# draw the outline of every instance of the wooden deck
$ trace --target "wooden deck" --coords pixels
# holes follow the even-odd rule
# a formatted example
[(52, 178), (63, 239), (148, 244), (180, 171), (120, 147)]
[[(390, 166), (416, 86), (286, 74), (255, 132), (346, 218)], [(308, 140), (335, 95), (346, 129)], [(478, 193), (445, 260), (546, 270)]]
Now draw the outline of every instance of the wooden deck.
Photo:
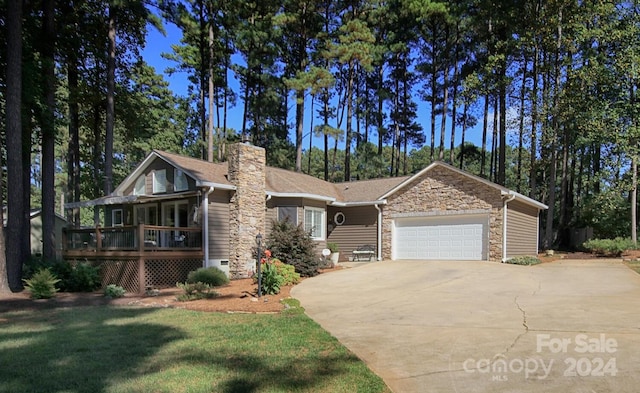
[(79, 262), (84, 261), (100, 267), (103, 285), (114, 284), (122, 286), (128, 291), (143, 292), (148, 288), (155, 288), (173, 286), (178, 282), (185, 281), (187, 273), (201, 267), (204, 255), (202, 244), (202, 232), (200, 228), (138, 225), (140, 226), (101, 227), (86, 229), (67, 229), (63, 235), (64, 250), (62, 255), (66, 260)]

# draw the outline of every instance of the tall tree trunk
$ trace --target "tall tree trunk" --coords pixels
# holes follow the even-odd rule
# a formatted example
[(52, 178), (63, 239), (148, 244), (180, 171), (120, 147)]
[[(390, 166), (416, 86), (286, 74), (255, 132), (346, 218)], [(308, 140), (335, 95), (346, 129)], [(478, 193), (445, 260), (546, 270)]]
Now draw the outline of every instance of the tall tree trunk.
[(52, 260), (55, 256), (54, 222), (55, 216), (55, 164), (54, 160), (55, 140), (55, 96), (56, 84), (54, 51), (55, 53), (55, 28), (54, 24), (55, 6), (55, 0), (43, 1), (43, 17), (42, 44), (44, 88), (46, 107), (43, 112), (42, 131), (42, 220), (42, 254), (44, 260)]
[(113, 188), (113, 151), (114, 133), (115, 111), (114, 103), (115, 85), (115, 58), (116, 44), (115, 7), (112, 0), (109, 7), (108, 40), (107, 86), (106, 130), (105, 137), (104, 186), (104, 194), (109, 195)]
[[(444, 151), (446, 128), (446, 121), (448, 110), (448, 89), (449, 69), (449, 65), (447, 60), (445, 59), (443, 67), (443, 101), (441, 119), (440, 141), (439, 152), (439, 160), (444, 160)], [(445, 30), (445, 53), (450, 53), (448, 33), (448, 28), (446, 25)]]
[[(302, 148), (303, 138), (304, 116), (304, 90), (296, 90), (296, 158), (295, 169), (298, 173), (302, 171)], [(311, 140), (313, 135), (310, 135)], [(309, 150), (309, 154), (311, 153)]]
[[(214, 106), (215, 102), (214, 85), (214, 43), (213, 20), (211, 20), (208, 25), (208, 100), (208, 118), (207, 147), (207, 160), (212, 163), (214, 159), (213, 145), (214, 125)], [(210, 15), (213, 15), (213, 10), (210, 8)], [(210, 4), (211, 8), (212, 4)]]
[(491, 157), (490, 164), (490, 171), (489, 175), (491, 180), (497, 183), (497, 166), (498, 156), (498, 130), (499, 126), (498, 122), (499, 116), (495, 116), (496, 113), (499, 113), (499, 99), (498, 96), (494, 97), (494, 106), (493, 104), (494, 112), (493, 120), (492, 137)]
[(461, 135), (461, 143), (459, 163), (459, 168), (464, 171), (464, 161), (465, 143), (465, 139), (467, 126), (468, 106), (469, 106), (467, 101), (465, 100), (463, 111), (463, 119)]
[(488, 123), (489, 101), (490, 97), (487, 92), (484, 97), (483, 123), (482, 140), (481, 158), (480, 175), (482, 177), (486, 177), (486, 155), (487, 135)]
[(499, 94), (498, 98), (499, 102), (499, 150), (497, 166), (497, 183), (504, 186), (506, 179), (506, 109), (506, 94), (507, 96), (506, 87), (507, 82), (506, 79), (506, 60), (503, 60), (499, 69), (500, 73)]
[[(66, 200), (69, 202), (78, 202), (80, 199), (80, 184), (79, 119), (79, 106), (78, 97), (79, 93), (78, 80), (78, 61), (76, 55), (76, 51), (72, 49), (69, 54), (67, 68), (69, 96), (68, 100), (69, 112), (69, 143), (67, 159), (67, 195)], [(79, 208), (72, 208), (67, 215), (67, 220), (76, 228), (80, 226), (80, 212)], [(76, 41), (72, 39), (74, 47)]]
[(538, 102), (538, 82), (539, 78), (538, 71), (538, 49), (537, 38), (534, 47), (532, 65), (532, 79), (533, 79), (531, 95), (531, 133), (530, 137), (531, 141), (530, 151), (531, 157), (530, 156), (529, 191), (529, 197), (535, 199), (537, 192), (537, 170), (536, 166), (537, 158), (537, 150)]
[(459, 60), (459, 42), (460, 38), (459, 23), (456, 23), (455, 28), (456, 37), (454, 43), (455, 47), (454, 54), (454, 62), (453, 60), (454, 67), (452, 99), (452, 118), (450, 138), (450, 146), (449, 161), (451, 165), (454, 165), (455, 156), (454, 152), (455, 146), (455, 135), (456, 127), (457, 107), (459, 79), (459, 70), (458, 66)]
[(554, 87), (552, 125), (550, 132), (551, 141), (550, 152), (550, 162), (548, 186), (549, 190), (548, 208), (547, 212), (545, 232), (545, 247), (548, 248), (553, 245), (554, 237), (554, 220), (556, 192), (555, 194), (557, 171), (557, 154), (556, 150), (557, 142), (557, 138), (559, 131), (559, 110), (558, 106), (560, 90), (559, 92), (560, 68), (560, 54), (562, 39), (562, 10), (560, 9), (558, 13), (557, 40), (555, 52), (554, 77)]
[(22, 97), (22, 1), (9, 1), (7, 5), (7, 53), (6, 76), (6, 139), (7, 171), (7, 189), (12, 191), (7, 193), (8, 210), (6, 243), (13, 246), (1, 250), (6, 252), (6, 273), (9, 287), (13, 291), (18, 291), (22, 289), (22, 265), (27, 256), (23, 254), (23, 248), (14, 246), (21, 244), (22, 238), (25, 234), (29, 221), (27, 212), (24, 208), (24, 199), (30, 195), (25, 192), (23, 180), (23, 160), (21, 107)]
[(525, 52), (523, 58), (522, 81), (520, 95), (519, 129), (518, 138), (517, 170), (516, 189), (517, 192), (521, 192), (522, 188), (522, 159), (524, 139), (524, 126), (525, 114), (526, 92), (526, 83), (528, 60)]
[[(0, 225), (0, 295), (6, 295), (11, 293), (11, 289), (9, 285), (7, 274), (7, 265), (5, 238), (4, 229), (4, 225)], [(4, 223), (4, 209), (1, 207), (4, 206), (4, 202), (3, 198), (4, 192), (4, 183), (3, 174), (4, 170), (0, 169), (0, 219), (0, 223)], [(0, 168), (4, 166), (0, 156)]]
[(384, 125), (383, 118), (383, 106), (384, 102), (383, 97), (381, 91), (384, 85), (384, 67), (380, 66), (378, 69), (377, 78), (378, 76), (378, 87), (377, 102), (378, 106), (376, 119), (377, 117), (378, 139), (378, 155), (382, 157), (383, 151), (383, 129)]
[(347, 102), (346, 136), (345, 147), (344, 177), (345, 181), (351, 181), (351, 167), (350, 163), (351, 157), (352, 128), (353, 106), (353, 98), (354, 70), (354, 62), (350, 60), (348, 68)]
[(637, 186), (638, 182), (637, 178), (638, 172), (638, 156), (636, 152), (632, 157), (632, 164), (631, 169), (632, 175), (631, 198), (631, 238), (633, 243), (637, 245), (637, 227), (638, 223), (637, 218)]

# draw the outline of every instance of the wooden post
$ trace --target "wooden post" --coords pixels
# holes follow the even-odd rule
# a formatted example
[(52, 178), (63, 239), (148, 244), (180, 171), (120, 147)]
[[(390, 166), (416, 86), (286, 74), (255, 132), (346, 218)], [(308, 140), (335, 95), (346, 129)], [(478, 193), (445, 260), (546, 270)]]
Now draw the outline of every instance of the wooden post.
[(95, 230), (96, 242), (96, 250), (101, 250), (102, 248), (102, 235), (101, 230), (99, 226), (96, 226)]
[(145, 274), (145, 268), (144, 245), (144, 224), (139, 224), (137, 229), (138, 251), (138, 271), (139, 289), (139, 293), (144, 293), (146, 289)]

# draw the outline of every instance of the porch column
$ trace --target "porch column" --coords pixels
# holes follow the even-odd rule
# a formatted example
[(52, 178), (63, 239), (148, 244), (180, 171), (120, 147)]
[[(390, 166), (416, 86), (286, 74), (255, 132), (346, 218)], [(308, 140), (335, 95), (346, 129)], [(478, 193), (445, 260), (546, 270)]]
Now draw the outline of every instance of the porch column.
[(228, 147), (228, 178), (237, 188), (230, 201), (230, 278), (234, 279), (245, 278), (250, 276), (255, 266), (255, 238), (258, 233), (264, 234), (265, 222), (265, 169), (266, 163), (265, 152), (263, 148), (244, 143), (238, 143)]

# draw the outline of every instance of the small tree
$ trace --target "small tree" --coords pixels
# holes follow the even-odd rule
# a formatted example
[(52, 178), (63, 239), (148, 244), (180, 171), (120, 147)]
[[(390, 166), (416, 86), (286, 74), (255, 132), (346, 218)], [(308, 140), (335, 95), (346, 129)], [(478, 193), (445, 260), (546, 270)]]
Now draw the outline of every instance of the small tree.
[(272, 226), (271, 233), (266, 243), (267, 248), (271, 251), (273, 257), (279, 259), (283, 262), (294, 266), (296, 271), (303, 277), (311, 277), (318, 274), (318, 258), (315, 257), (315, 245), (309, 233), (306, 232), (301, 225), (295, 226), (287, 219), (280, 221), (273, 221)]

